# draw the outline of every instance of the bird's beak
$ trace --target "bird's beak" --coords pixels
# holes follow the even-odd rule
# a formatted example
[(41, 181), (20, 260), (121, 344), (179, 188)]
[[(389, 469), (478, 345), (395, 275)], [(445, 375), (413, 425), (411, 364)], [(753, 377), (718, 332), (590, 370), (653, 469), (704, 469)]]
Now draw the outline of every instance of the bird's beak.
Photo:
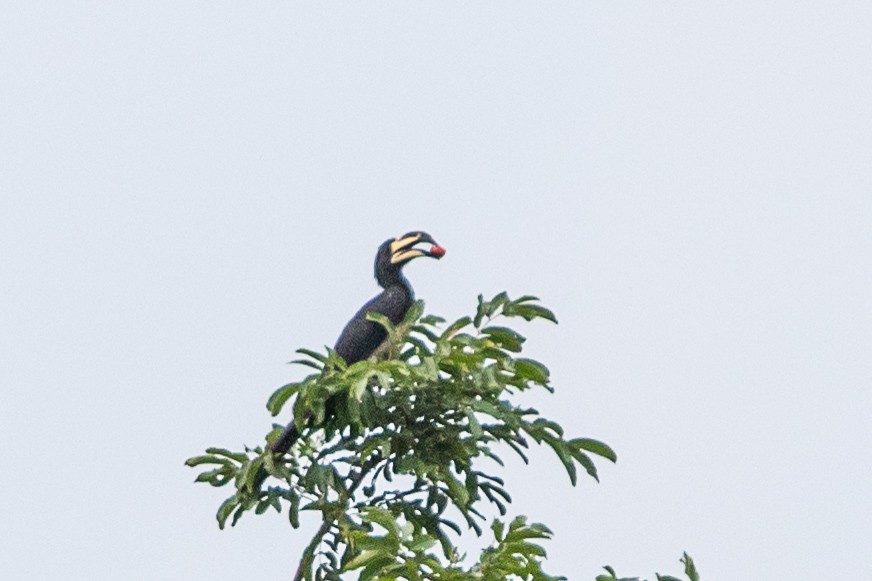
[[(391, 252), (391, 263), (396, 264), (401, 264), (418, 257), (427, 256), (439, 259), (446, 254), (445, 249), (437, 244), (435, 240), (428, 234), (420, 232), (416, 232), (402, 236), (393, 241), (390, 246)], [(429, 249), (417, 248), (415, 246), (422, 243), (433, 245)]]

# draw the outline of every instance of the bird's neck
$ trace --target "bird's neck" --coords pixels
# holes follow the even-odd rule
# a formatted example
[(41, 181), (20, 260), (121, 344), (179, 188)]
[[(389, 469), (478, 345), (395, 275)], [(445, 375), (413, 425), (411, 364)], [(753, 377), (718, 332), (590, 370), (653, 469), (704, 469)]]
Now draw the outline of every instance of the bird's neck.
[(378, 282), (383, 289), (395, 288), (399, 288), (405, 292), (410, 298), (414, 298), (414, 292), (409, 282), (401, 272), (397, 271), (396, 272), (384, 273), (379, 277)]

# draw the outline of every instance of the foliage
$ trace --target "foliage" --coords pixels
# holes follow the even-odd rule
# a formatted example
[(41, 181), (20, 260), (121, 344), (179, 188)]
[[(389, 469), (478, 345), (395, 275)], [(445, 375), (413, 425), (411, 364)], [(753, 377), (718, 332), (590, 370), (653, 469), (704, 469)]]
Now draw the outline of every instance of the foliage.
[(378, 509), (371, 508), (363, 510), (363, 520), (384, 530), (384, 534), (376, 535), (359, 531), (354, 534), (354, 539), (361, 552), (344, 567), (349, 571), (359, 571), (359, 580), (393, 580), (397, 579), (447, 581), (503, 581), (507, 579), (531, 579), (537, 581), (558, 581), (566, 578), (547, 575), (541, 568), (546, 551), (532, 540), (550, 538), (551, 532), (545, 526), (538, 524), (528, 525), (524, 517), (515, 518), (506, 528), (501, 519), (494, 520), (491, 527), (495, 538), (493, 544), (482, 552), (477, 563), (469, 568), (462, 568), (455, 554), (446, 565), (438, 555), (427, 551), (438, 543), (436, 539), (425, 533), (416, 534), (412, 525), (398, 526), (392, 514)]
[(579, 468), (597, 480), (593, 455), (616, 461), (615, 453), (603, 442), (587, 438), (567, 438), (561, 425), (511, 401), (513, 395), (535, 389), (553, 391), (546, 365), (520, 355), (526, 338), (501, 321), (542, 319), (557, 323), (554, 314), (529, 295), (512, 301), (504, 292), (486, 302), (480, 295), (475, 314), (446, 325), (443, 318), (423, 314), (423, 302), (416, 303), (398, 327), (376, 313), (367, 316), (388, 330), (388, 340), (378, 357), (348, 365), (329, 348), (325, 354), (300, 348), (303, 358), (293, 362), (315, 371), (301, 380), (281, 387), (271, 395), (266, 405), (274, 417), (292, 402), (294, 422), (303, 435), (284, 456), (271, 453), (269, 444), (281, 435), (283, 426), (275, 424), (264, 445), (238, 452), (216, 447), (188, 460), (187, 465), (203, 469), (195, 480), (219, 487), (232, 484), (235, 491), (218, 507), (218, 526), (235, 525), (246, 512), (286, 511), (292, 527), (300, 527), (300, 510), (320, 512), (320, 526), (302, 555), (295, 579), (338, 580), (356, 574), (358, 579), (448, 580), (453, 581), (518, 579), (540, 581), (558, 580), (541, 571), (545, 550), (533, 541), (551, 538), (550, 530), (519, 517), (507, 524), (497, 518), (490, 525), (495, 540), (472, 565), (466, 565), (455, 544), (466, 528), (482, 536), (488, 505), (505, 517), (511, 497), (502, 478), (492, 473), (508, 449), (527, 462), (529, 443), (546, 444), (563, 464), (573, 486), (577, 483)]
[[(685, 567), (685, 573), (690, 581), (699, 581), (700, 579), (694, 563), (691, 557), (685, 552), (681, 560)], [(596, 577), (596, 581), (639, 581), (638, 577), (630, 578), (618, 578), (613, 568), (609, 566), (603, 567), (610, 575), (600, 575)], [(683, 581), (673, 576), (656, 574), (657, 581)]]

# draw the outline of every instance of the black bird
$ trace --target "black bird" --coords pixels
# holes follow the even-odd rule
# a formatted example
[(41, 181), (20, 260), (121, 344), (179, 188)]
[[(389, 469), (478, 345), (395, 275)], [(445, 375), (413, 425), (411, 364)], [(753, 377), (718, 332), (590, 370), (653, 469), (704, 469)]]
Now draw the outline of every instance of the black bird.
[[(333, 349), (349, 365), (367, 358), (375, 352), (387, 337), (386, 329), (377, 323), (366, 319), (366, 314), (371, 312), (383, 314), (395, 325), (403, 321), (414, 300), (414, 293), (408, 281), (402, 274), (402, 267), (415, 258), (425, 256), (440, 259), (446, 252), (429, 234), (419, 231), (413, 231), (397, 238), (385, 241), (379, 248), (375, 260), (375, 279), (384, 290), (364, 305), (345, 326)], [(275, 454), (285, 454), (301, 435), (293, 420), (270, 447)], [(432, 245), (429, 249), (417, 248), (422, 242)], [(329, 401), (326, 406), (328, 411), (336, 406)]]

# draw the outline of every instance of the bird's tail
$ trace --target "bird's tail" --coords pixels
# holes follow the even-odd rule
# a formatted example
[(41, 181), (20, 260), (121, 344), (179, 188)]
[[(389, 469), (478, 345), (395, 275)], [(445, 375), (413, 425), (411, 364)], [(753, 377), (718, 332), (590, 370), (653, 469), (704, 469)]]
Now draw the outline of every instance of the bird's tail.
[[(280, 456), (285, 454), (301, 436), (301, 432), (297, 427), (294, 420), (291, 421), (282, 433), (270, 446), (272, 452)], [(328, 420), (336, 415), (336, 411), (338, 403), (338, 396), (334, 394), (326, 400), (324, 418)], [(314, 413), (308, 412), (303, 423), (307, 430), (314, 427)]]
[(279, 455), (284, 455), (290, 448), (300, 437), (300, 432), (293, 420), (292, 420), (278, 438), (272, 442), (270, 447), (272, 452)]

